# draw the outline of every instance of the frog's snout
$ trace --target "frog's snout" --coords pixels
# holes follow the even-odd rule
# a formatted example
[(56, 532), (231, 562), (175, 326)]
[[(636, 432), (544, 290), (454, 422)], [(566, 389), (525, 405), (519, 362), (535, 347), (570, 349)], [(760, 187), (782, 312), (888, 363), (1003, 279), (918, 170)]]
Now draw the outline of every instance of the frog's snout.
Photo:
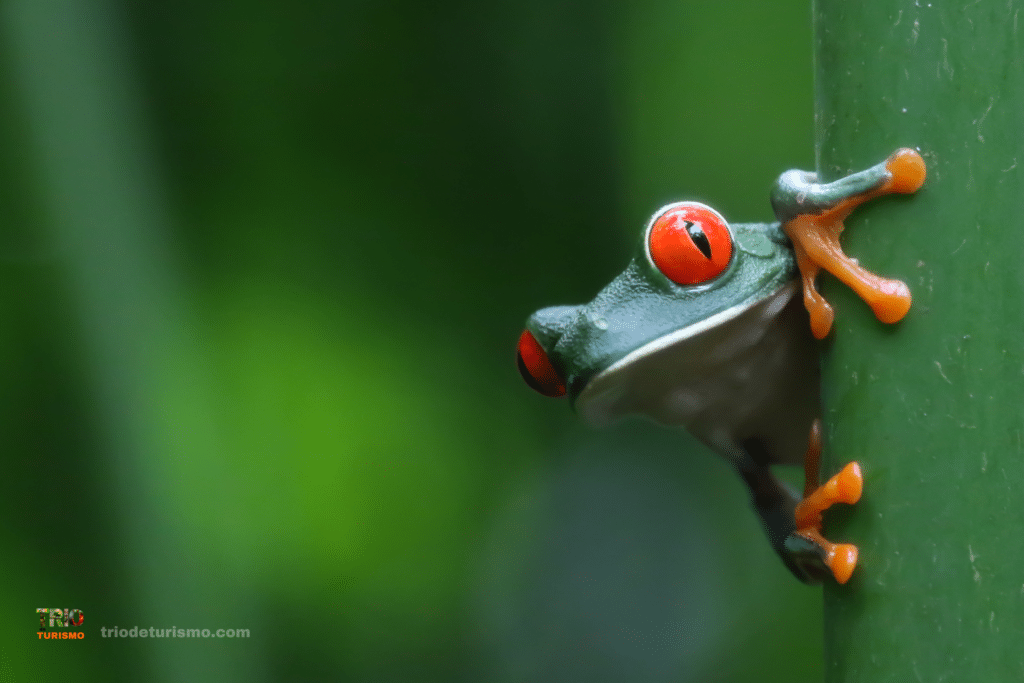
[(545, 396), (558, 397), (565, 395), (567, 391), (564, 367), (560, 368), (551, 361), (549, 351), (555, 348), (561, 338), (577, 321), (582, 306), (552, 306), (537, 311), (531, 315), (519, 340), (517, 350), (517, 365), (524, 379), (529, 386)]

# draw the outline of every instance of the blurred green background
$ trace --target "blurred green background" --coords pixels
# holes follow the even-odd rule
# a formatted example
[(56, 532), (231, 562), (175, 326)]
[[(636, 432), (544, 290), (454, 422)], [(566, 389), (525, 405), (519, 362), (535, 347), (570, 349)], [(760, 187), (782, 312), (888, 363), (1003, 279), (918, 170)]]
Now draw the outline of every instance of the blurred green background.
[[(684, 434), (637, 423), (595, 433), (580, 425), (565, 403), (534, 395), (515, 370), (514, 345), (526, 315), (542, 306), (588, 300), (622, 268), (649, 213), (670, 200), (705, 200), (734, 221), (770, 220), (767, 189), (782, 169), (813, 166), (810, 8), (806, 2), (563, 1), (377, 2), (6, 0), (0, 6), (0, 352), (0, 444), (0, 683), (35, 681), (63, 672), (95, 681), (808, 681), (821, 679), (820, 591), (797, 583), (770, 551), (739, 480), (724, 463)], [(249, 628), (248, 639), (103, 639), (99, 627)], [(86, 616), (84, 641), (38, 642), (36, 607), (82, 608)]]

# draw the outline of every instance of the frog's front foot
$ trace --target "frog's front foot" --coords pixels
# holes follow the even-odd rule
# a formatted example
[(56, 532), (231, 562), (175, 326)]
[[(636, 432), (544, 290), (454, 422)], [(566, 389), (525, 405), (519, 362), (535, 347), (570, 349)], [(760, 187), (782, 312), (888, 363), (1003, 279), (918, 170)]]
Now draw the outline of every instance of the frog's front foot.
[(803, 284), (805, 304), (810, 314), (812, 331), (816, 338), (824, 338), (831, 328), (834, 315), (832, 309), (816, 288), (815, 280), (820, 269), (824, 268), (850, 287), (871, 307), (877, 318), (883, 322), (892, 323), (900, 321), (911, 307), (910, 289), (901, 281), (881, 277), (865, 269), (844, 253), (839, 243), (839, 236), (844, 229), (843, 220), (861, 203), (885, 194), (915, 192), (923, 184), (926, 174), (924, 162), (919, 153), (909, 148), (902, 148), (876, 166), (830, 183), (818, 184), (816, 174), (799, 171), (788, 171), (779, 178), (772, 193), (773, 207), (793, 245)]
[(796, 506), (795, 513), (796, 530), (786, 539), (785, 548), (792, 560), (809, 579), (820, 579), (827, 569), (839, 584), (845, 584), (849, 579), (858, 561), (858, 548), (851, 544), (835, 544), (822, 537), (822, 516), (824, 511), (836, 503), (854, 504), (859, 501), (863, 490), (863, 477), (858, 463), (852, 461), (822, 486), (816, 486), (818, 479), (818, 467), (821, 450), (821, 423), (817, 419), (812, 426), (805, 464), (806, 485), (804, 499)]

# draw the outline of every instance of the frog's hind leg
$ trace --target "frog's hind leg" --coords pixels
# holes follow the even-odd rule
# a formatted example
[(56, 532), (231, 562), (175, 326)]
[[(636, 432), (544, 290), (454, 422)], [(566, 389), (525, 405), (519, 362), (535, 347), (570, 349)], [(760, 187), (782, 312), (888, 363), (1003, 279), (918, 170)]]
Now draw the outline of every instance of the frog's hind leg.
[(750, 461), (746, 461), (738, 466), (738, 471), (750, 490), (753, 505), (761, 520), (772, 547), (795, 576), (806, 583), (819, 583), (823, 572), (814, 566), (815, 555), (808, 563), (803, 556), (794, 556), (787, 546), (796, 533), (795, 512), (798, 499), (788, 487), (777, 479), (768, 467), (754, 464)]
[(786, 539), (785, 546), (795, 564), (802, 567), (806, 564), (805, 573), (814, 573), (823, 563), (841, 585), (848, 581), (857, 563), (859, 550), (853, 544), (834, 544), (821, 535), (823, 512), (837, 502), (853, 504), (860, 500), (863, 487), (863, 480), (858, 462), (851, 462), (822, 486), (818, 486), (819, 478), (818, 473), (821, 449), (821, 423), (816, 419), (811, 430), (808, 449), (805, 460), (805, 486), (804, 499), (794, 509), (795, 531)]
[(839, 240), (845, 218), (861, 203), (885, 194), (915, 192), (925, 181), (925, 167), (921, 156), (913, 150), (904, 147), (876, 166), (829, 183), (818, 183), (816, 174), (800, 171), (787, 171), (777, 181), (771, 196), (774, 211), (794, 245), (805, 288), (805, 303), (811, 316), (813, 334), (818, 338), (826, 336), (832, 325), (832, 310), (818, 292), (814, 283), (818, 268), (824, 268), (853, 289), (872, 309), (879, 320), (890, 323), (900, 320), (909, 309), (911, 301), (909, 289), (903, 282), (880, 277), (863, 268), (843, 252)]
[(805, 583), (818, 583), (829, 573), (816, 552), (795, 553), (788, 547), (797, 532), (795, 510), (800, 499), (797, 493), (773, 474), (768, 464), (773, 461), (764, 444), (759, 439), (750, 439), (743, 442), (733, 455), (733, 462), (750, 491), (752, 504), (761, 521), (772, 547), (795, 576)]
[(812, 424), (805, 464), (806, 483), (803, 500), (771, 472), (769, 464), (774, 461), (764, 443), (757, 439), (744, 440), (740, 445), (741, 458), (737, 452), (734, 462), (739, 473), (750, 490), (753, 505), (760, 518), (773, 548), (796, 577), (807, 583), (818, 583), (831, 575), (840, 583), (847, 582), (857, 562), (857, 548), (849, 544), (832, 544), (821, 535), (822, 512), (836, 502), (853, 503), (859, 499), (861, 491), (861, 478), (858, 463), (852, 463), (823, 486), (818, 486), (818, 468), (821, 450), (821, 427), (819, 419)]

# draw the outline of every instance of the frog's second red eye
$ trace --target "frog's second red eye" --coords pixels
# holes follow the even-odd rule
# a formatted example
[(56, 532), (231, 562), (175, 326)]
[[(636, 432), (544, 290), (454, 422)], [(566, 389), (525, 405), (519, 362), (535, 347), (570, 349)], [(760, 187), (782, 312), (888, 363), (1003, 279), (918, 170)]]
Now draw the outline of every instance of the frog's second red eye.
[(657, 218), (649, 233), (649, 252), (654, 263), (662, 273), (674, 282), (681, 285), (694, 285), (707, 282), (721, 274), (731, 261), (732, 241), (726, 222), (716, 211), (705, 205), (695, 202), (687, 202), (672, 207)]
[(564, 395), (566, 390), (564, 381), (551, 363), (544, 349), (536, 339), (528, 330), (524, 330), (518, 342), (517, 364), (521, 374), (529, 386), (545, 396), (556, 397)]

